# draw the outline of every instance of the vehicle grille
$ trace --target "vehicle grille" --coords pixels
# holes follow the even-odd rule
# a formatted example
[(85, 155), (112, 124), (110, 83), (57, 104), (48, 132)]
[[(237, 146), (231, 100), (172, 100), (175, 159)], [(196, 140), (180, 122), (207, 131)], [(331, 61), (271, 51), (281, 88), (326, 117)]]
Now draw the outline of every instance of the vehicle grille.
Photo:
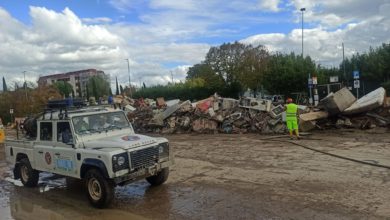
[(155, 147), (151, 147), (144, 149), (136, 151), (130, 153), (131, 163), (131, 168), (135, 170), (152, 166), (156, 163), (158, 162), (159, 157), (159, 153), (158, 146), (153, 146)]

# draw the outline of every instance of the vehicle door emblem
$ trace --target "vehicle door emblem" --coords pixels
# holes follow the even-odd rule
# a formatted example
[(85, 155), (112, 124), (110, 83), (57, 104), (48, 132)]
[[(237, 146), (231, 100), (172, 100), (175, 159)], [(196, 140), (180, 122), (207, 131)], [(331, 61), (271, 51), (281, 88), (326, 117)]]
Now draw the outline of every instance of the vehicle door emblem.
[(45, 155), (45, 160), (48, 165), (50, 165), (52, 161), (52, 160), (51, 156), (49, 152), (46, 152)]

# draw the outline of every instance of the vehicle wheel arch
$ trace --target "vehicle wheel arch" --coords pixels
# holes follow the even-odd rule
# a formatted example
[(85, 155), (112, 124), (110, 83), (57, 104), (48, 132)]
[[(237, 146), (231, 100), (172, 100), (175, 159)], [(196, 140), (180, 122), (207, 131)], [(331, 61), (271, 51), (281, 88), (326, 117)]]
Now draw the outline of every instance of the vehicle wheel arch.
[(89, 169), (98, 169), (102, 174), (105, 178), (110, 178), (106, 167), (103, 161), (93, 158), (86, 158), (88, 159), (84, 159), (80, 169), (80, 178), (83, 179)]
[(29, 159), (27, 155), (28, 154), (22, 153), (18, 153), (16, 156), (16, 162), (18, 162), (22, 159), (26, 158)]
[(27, 159), (29, 160), (28, 156), (27, 155), (27, 154), (22, 153), (18, 153), (16, 156), (15, 163), (13, 171), (14, 177), (15, 179), (19, 179), (20, 177), (19, 167), (20, 163), (21, 160), (26, 158)]

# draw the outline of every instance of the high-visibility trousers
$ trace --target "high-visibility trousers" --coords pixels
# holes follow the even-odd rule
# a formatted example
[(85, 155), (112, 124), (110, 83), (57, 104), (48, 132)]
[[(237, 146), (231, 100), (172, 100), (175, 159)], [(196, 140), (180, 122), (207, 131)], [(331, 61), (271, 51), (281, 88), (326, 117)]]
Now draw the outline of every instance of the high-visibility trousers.
[(289, 131), (298, 130), (298, 122), (297, 117), (286, 117), (286, 124)]

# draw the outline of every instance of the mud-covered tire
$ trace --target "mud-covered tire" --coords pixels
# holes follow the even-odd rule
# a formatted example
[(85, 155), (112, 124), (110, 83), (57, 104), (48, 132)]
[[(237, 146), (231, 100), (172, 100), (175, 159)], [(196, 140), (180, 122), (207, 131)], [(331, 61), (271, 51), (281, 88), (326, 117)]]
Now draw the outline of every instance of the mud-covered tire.
[(158, 186), (164, 183), (168, 179), (169, 173), (169, 168), (167, 167), (168, 168), (164, 168), (159, 172), (156, 175), (148, 177), (145, 179), (153, 186)]
[(39, 179), (39, 173), (38, 171), (33, 169), (28, 159), (26, 158), (22, 158), (18, 163), (18, 170), (22, 184), (27, 187), (33, 187), (37, 186)]
[(89, 170), (88, 170), (85, 176), (85, 183), (87, 196), (92, 206), (96, 207), (97, 208), (104, 208), (110, 205), (114, 197), (114, 185), (111, 181), (106, 179), (101, 173), (99, 170), (95, 169), (91, 169)]

